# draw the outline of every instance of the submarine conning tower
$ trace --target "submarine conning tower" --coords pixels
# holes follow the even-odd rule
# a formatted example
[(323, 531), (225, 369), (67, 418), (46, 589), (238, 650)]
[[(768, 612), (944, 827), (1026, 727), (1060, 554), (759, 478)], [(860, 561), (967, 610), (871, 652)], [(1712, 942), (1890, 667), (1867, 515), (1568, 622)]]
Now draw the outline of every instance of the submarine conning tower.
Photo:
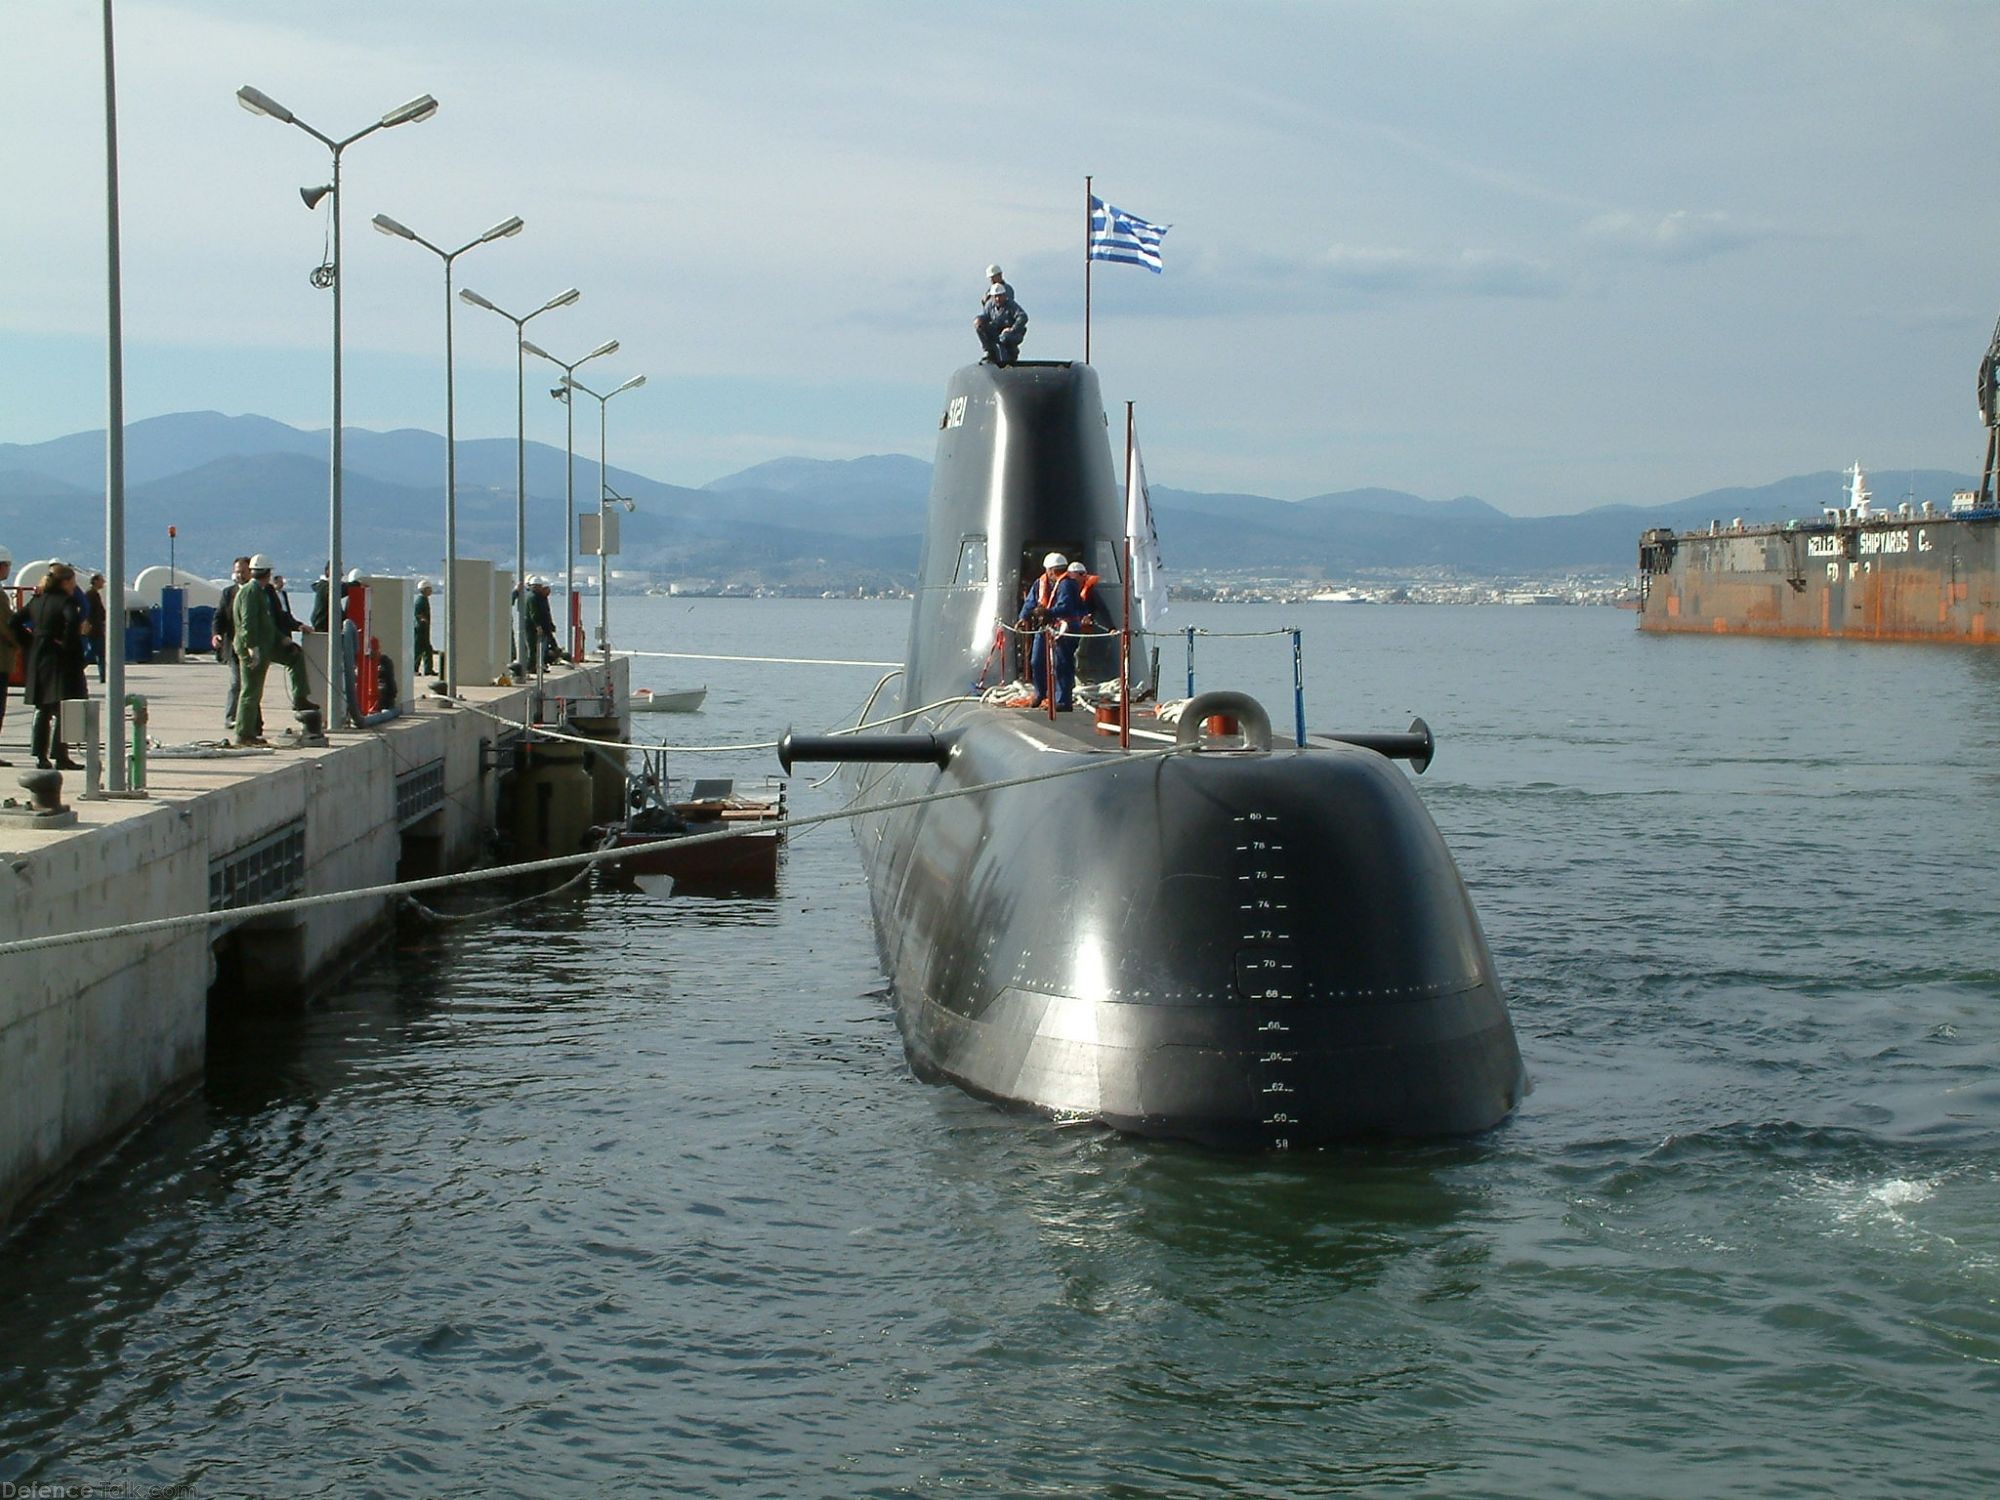
[[(1113, 462), (1097, 375), (1088, 365), (1070, 362), (1025, 362), (1002, 368), (983, 363), (958, 369), (948, 383), (935, 458), (933, 484), (905, 664), (905, 709), (1009, 681), (1018, 671), (1013, 637), (996, 630), (996, 620), (1014, 620), (1024, 591), (1050, 550), (1082, 563), (1099, 578), (1115, 620), (1119, 615), (1124, 523), (1123, 493)], [(1116, 641), (1107, 637), (1087, 643), (1079, 663), (1079, 680), (1116, 674)]]

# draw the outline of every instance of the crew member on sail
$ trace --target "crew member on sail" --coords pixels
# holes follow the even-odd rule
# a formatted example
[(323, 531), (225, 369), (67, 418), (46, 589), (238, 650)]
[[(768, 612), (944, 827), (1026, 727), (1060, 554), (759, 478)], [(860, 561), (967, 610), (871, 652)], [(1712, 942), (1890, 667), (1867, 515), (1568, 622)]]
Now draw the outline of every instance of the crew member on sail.
[(1015, 363), (1028, 326), (1028, 316), (1015, 300), (1011, 286), (1000, 277), (998, 266), (990, 266), (989, 270), (989, 287), (973, 325), (988, 359), (996, 366), (1006, 367)]

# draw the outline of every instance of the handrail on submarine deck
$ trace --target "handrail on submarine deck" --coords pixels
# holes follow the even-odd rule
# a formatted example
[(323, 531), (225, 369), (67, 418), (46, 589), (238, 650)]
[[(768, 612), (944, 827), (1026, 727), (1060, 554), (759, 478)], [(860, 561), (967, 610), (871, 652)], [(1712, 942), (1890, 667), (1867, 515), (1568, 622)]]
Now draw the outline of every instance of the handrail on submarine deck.
[[(1188, 626), (1181, 631), (1186, 640), (1186, 669), (1187, 697), (1192, 698), (1196, 695), (1195, 652), (1196, 635), (1220, 638), (1253, 638), (1288, 636), (1291, 640), (1295, 720), (1295, 744), (1302, 749), (1307, 743), (1303, 692), (1302, 631), (1297, 627), (1281, 627), (1274, 630), (1241, 632), (1213, 631), (1202, 627)], [(1152, 633), (1135, 631), (1134, 635), (1139, 636)]]
[[(1295, 627), (1281, 627), (1275, 630), (1253, 631), (1217, 631), (1195, 626), (1189, 626), (1176, 633), (1185, 636), (1187, 698), (1196, 696), (1195, 639), (1197, 635), (1218, 638), (1242, 638), (1289, 637), (1291, 642), (1295, 732), (1295, 745), (1303, 749), (1307, 744), (1303, 689), (1302, 629)], [(1026, 637), (1045, 632), (1045, 627), (1026, 629), (1011, 625), (1004, 619), (999, 622), (1000, 632)], [(1134, 629), (1131, 633), (1135, 640), (1164, 638), (1164, 633)], [(1054, 718), (1053, 705), (1049, 717)], [(1112, 636), (1118, 632), (1104, 632)]]

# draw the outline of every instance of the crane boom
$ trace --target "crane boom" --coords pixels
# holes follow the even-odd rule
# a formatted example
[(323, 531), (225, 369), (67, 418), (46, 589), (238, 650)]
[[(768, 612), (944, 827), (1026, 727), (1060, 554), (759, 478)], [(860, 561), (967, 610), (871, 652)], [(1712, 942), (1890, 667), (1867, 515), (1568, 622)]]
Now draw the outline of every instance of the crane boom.
[(1983, 511), (1995, 501), (1996, 470), (2000, 468), (2000, 322), (1996, 322), (1996, 327), (1988, 349), (1980, 363), (1977, 385), (1978, 406), (1982, 422), (1987, 429), (1987, 443), (1978, 496), (1978, 505)]

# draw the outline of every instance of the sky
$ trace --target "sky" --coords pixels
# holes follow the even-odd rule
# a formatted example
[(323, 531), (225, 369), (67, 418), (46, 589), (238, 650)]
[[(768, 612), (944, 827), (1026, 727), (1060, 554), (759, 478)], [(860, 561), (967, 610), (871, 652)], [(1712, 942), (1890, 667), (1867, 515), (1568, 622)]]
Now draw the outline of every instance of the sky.
[[(444, 427), (444, 276), (433, 255), (369, 228), (378, 211), (451, 248), (515, 213), (527, 230), (459, 258), (456, 280), (518, 314), (575, 285), (582, 300), (534, 320), (528, 337), (568, 360), (613, 337), (622, 349), (580, 372), (600, 390), (645, 373), (609, 410), (612, 462), (691, 486), (778, 456), (931, 455), (946, 376), (978, 355), (970, 327), (990, 260), (1002, 263), (1031, 319), (1026, 358), (1082, 355), (1084, 176), (1118, 207), (1167, 225), (1164, 274), (1100, 265), (1094, 278), (1092, 356), (1114, 415), (1131, 400), (1154, 483), (1293, 498), (1374, 484), (1440, 499), (1472, 493), (1520, 516), (1667, 499), (1841, 466), (1977, 470), (1983, 450), (1972, 385), (2000, 308), (2000, 209), (1989, 102), (2000, 5), (1898, 3), (1340, 3), (684, 4), (674, 0), (351, 0), (316, 6), (221, 0), (117, 0), (127, 419), (210, 408), (324, 429), (330, 416), (331, 296), (308, 285), (330, 227), (296, 192), (328, 180), (328, 151), (297, 129), (240, 109), (234, 91), (251, 83), (329, 135), (345, 136), (425, 91), (442, 102), (434, 119), (372, 134), (344, 154), (345, 420), (374, 429)], [(104, 424), (105, 222), (100, 6), (93, 0), (3, 0), (0, 30), (0, 441), (32, 442)], [(518, 419), (512, 326), (468, 307), (456, 320), (460, 436), (512, 436)], [(529, 371), (528, 435), (565, 441), (545, 364)], [(585, 403), (577, 443), (595, 453), (595, 409)]]

